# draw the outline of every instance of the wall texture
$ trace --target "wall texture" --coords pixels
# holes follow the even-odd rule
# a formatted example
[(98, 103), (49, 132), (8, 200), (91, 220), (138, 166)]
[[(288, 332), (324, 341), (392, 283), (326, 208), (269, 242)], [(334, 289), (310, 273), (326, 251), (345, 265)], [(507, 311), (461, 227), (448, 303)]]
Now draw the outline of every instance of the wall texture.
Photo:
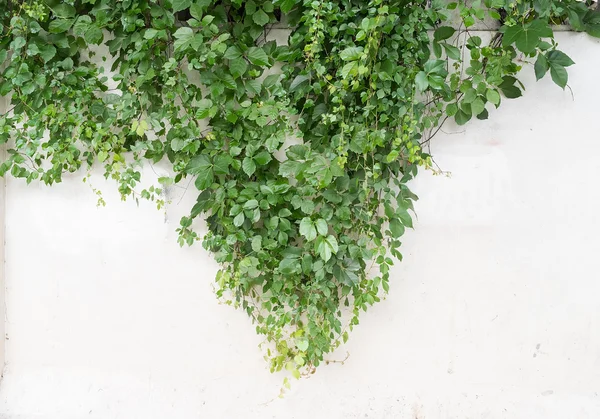
[[(97, 176), (93, 184), (104, 191), (108, 207), (97, 209), (91, 189), (76, 177), (52, 188), (8, 180), (6, 218), (7, 368), (0, 390), (0, 417), (5, 419), (154, 418), (251, 418), (550, 419), (600, 418), (600, 275), (599, 158), (598, 114), (600, 43), (582, 34), (560, 33), (561, 48), (577, 62), (570, 70), (570, 90), (563, 91), (547, 80), (535, 83), (532, 69), (526, 69), (524, 98), (506, 101), (487, 121), (475, 121), (461, 128), (448, 125), (431, 147), (437, 162), (451, 177), (422, 174), (412, 187), (421, 197), (417, 207), (419, 222), (405, 237), (403, 262), (396, 267), (389, 297), (367, 313), (347, 344), (330, 359), (342, 359), (350, 353), (345, 365), (322, 366), (315, 376), (295, 383), (285, 399), (276, 399), (282, 376), (269, 374), (257, 346), (259, 340), (245, 314), (217, 303), (211, 288), (217, 266), (201, 246), (179, 249), (174, 229), (195, 199), (195, 192), (174, 188), (168, 194), (173, 203), (162, 213), (146, 203), (119, 202), (113, 187)], [(153, 170), (147, 169), (147, 178), (157, 177)]]

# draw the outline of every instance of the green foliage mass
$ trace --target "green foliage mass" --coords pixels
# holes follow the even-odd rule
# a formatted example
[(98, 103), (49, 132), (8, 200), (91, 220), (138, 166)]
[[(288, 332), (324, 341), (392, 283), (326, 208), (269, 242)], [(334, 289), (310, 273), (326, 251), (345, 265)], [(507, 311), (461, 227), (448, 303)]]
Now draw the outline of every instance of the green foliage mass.
[[(485, 119), (506, 98), (518, 98), (524, 89), (517, 77), (523, 63), (531, 63), (538, 79), (548, 74), (563, 89), (568, 81), (566, 67), (575, 63), (556, 47), (551, 24), (568, 22), (575, 29), (600, 37), (600, 14), (583, 2), (543, 0), (410, 1), (404, 0), (119, 0), (0, 0), (0, 96), (10, 96), (11, 109), (0, 117), (0, 143), (7, 143), (8, 157), (0, 166), (0, 174), (51, 184), (62, 181), (63, 175), (101, 164), (122, 195), (161, 201), (163, 186), (193, 180), (198, 192), (197, 202), (178, 229), (180, 244), (191, 244), (200, 239), (191, 225), (204, 215), (209, 228), (202, 245), (213, 254), (221, 268), (216, 278), (218, 297), (246, 311), (265, 340), (263, 349), (272, 371), (287, 369), (295, 377), (312, 372), (359, 322), (359, 314), (388, 293), (393, 258), (401, 259), (400, 240), (406, 228), (413, 228), (413, 203), (417, 198), (406, 186), (420, 167), (435, 170), (424, 146), (448, 117), (463, 125), (473, 118)], [(143, 162), (169, 161), (174, 176), (159, 179), (161, 185), (138, 191)], [(500, 21), (500, 31), (475, 34), (472, 27), (489, 18)], [(292, 28), (287, 44), (277, 44), (271, 37), (274, 25)]]

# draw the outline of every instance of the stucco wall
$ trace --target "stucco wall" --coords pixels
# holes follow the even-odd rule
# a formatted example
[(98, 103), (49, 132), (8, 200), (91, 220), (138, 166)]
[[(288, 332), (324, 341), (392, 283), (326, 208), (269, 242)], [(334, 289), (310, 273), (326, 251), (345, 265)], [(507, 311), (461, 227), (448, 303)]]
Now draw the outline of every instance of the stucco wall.
[[(313, 377), (296, 382), (284, 400), (276, 399), (282, 376), (269, 374), (257, 346), (259, 340), (245, 314), (217, 303), (211, 288), (217, 266), (201, 246), (179, 249), (174, 228), (195, 199), (195, 192), (172, 188), (167, 212), (159, 212), (147, 203), (120, 202), (112, 186), (95, 177), (94, 186), (104, 191), (108, 207), (97, 209), (91, 189), (75, 177), (51, 188), (8, 180), (6, 218), (7, 368), (0, 390), (0, 417), (13, 419), (138, 418), (344, 418), (461, 419), (465, 418), (578, 419), (600, 417), (600, 262), (600, 187), (600, 138), (598, 130), (600, 43), (582, 34), (560, 33), (561, 46), (577, 63), (570, 69), (570, 90), (562, 91), (547, 79), (535, 84), (532, 68), (523, 77), (528, 90), (522, 99), (508, 100), (485, 121), (475, 121), (461, 128), (448, 125), (431, 147), (437, 162), (451, 177), (422, 174), (412, 186), (422, 199), (417, 204), (418, 222), (404, 239), (404, 261), (395, 268), (389, 297), (366, 314), (346, 345), (330, 359), (342, 359), (349, 352), (347, 363), (324, 366)], [(148, 168), (148, 178), (157, 176)]]

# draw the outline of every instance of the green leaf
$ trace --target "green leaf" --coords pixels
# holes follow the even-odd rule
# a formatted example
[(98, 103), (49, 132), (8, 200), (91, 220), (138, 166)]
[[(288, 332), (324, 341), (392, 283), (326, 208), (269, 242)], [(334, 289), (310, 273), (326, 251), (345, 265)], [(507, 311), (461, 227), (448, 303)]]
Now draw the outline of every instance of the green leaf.
[(471, 104), (472, 114), (474, 115), (478, 115), (484, 111), (485, 109), (485, 104), (482, 99), (478, 97)]
[(193, 17), (199, 21), (201, 21), (202, 20), (204, 11), (212, 4), (212, 0), (196, 0), (190, 7), (190, 13)]
[(456, 103), (449, 103), (446, 107), (446, 114), (450, 117), (455, 116), (458, 111), (458, 107)]
[(552, 31), (548, 25), (548, 23), (538, 19), (537, 19), (529, 23), (522, 25), (518, 24), (505, 29), (502, 42), (504, 47), (508, 47), (514, 43), (519, 50), (525, 53), (533, 53), (540, 42), (542, 37), (552, 37), (553, 35)]
[(297, 348), (301, 351), (303, 351), (303, 352), (308, 350), (309, 344), (308, 340), (304, 338), (300, 339), (298, 339), (296, 343)]
[(220, 154), (215, 157), (214, 162), (214, 170), (215, 174), (223, 175), (225, 174), (229, 174), (229, 167), (234, 160), (227, 154)]
[(53, 20), (49, 25), (49, 32), (52, 33), (56, 34), (65, 32), (69, 30), (73, 24), (74, 23), (74, 19), (64, 19), (60, 18), (60, 19)]
[(363, 48), (361, 47), (350, 47), (340, 52), (340, 58), (344, 61), (353, 61), (357, 60), (362, 56)]
[(258, 208), (259, 204), (257, 200), (255, 199), (251, 199), (244, 203), (243, 208), (251, 210), (252, 209)]
[(247, 52), (247, 56), (251, 63), (258, 66), (267, 66), (269, 63), (268, 56), (262, 48), (256, 47), (251, 47)]
[(262, 236), (258, 235), (256, 236), (254, 236), (251, 243), (252, 250), (256, 252), (260, 251), (262, 248)]
[(445, 43), (443, 45), (442, 43), (444, 50), (445, 50), (448, 57), (453, 60), (458, 60), (461, 58), (460, 55), (460, 50), (456, 47), (452, 45)]
[(442, 26), (435, 30), (434, 35), (434, 40), (437, 41), (441, 41), (449, 38), (455, 33), (455, 29), (451, 27), (447, 26)]
[(198, 100), (196, 117), (199, 119), (203, 119), (208, 117), (213, 104), (212, 100), (208, 99), (201, 99), (199, 102)]
[(289, 275), (300, 272), (300, 265), (297, 259), (291, 258), (284, 258), (284, 259), (280, 261), (278, 268), (281, 273), (285, 275)]
[(547, 72), (549, 68), (548, 62), (544, 54), (540, 53), (535, 63), (534, 67), (536, 78), (536, 80), (540, 80)]
[(233, 222), (234, 226), (239, 227), (244, 223), (245, 217), (244, 212), (242, 211), (234, 218)]
[(173, 32), (173, 37), (175, 38), (174, 47), (176, 52), (180, 50), (185, 49), (190, 46), (194, 37), (194, 33), (191, 27), (182, 27)]
[(89, 43), (98, 45), (102, 42), (103, 38), (103, 33), (101, 29), (97, 26), (93, 25), (89, 27), (89, 29), (85, 32), (84, 36), (85, 40)]
[(550, 72), (552, 80), (559, 86), (564, 89), (568, 81), (568, 74), (565, 68), (559, 64), (551, 63), (550, 66)]
[(405, 232), (405, 228), (401, 221), (397, 218), (393, 218), (390, 222), (389, 224), (390, 232), (392, 233), (392, 237), (397, 238), (401, 237), (404, 233)]
[(341, 74), (344, 79), (345, 79), (349, 77), (349, 76), (353, 76), (357, 74), (359, 65), (356, 61), (351, 62), (347, 63), (342, 67)]
[[(144, 39), (153, 39), (157, 36), (158, 32), (158, 30), (151, 28), (149, 28), (145, 30), (144, 35)], [(77, 23), (76, 24), (77, 26)]]
[(415, 78), (415, 82), (418, 89), (423, 92), (427, 89), (429, 85), (427, 77), (427, 75), (424, 71), (420, 71), (416, 76)]
[(92, 19), (87, 15), (82, 15), (77, 18), (77, 19), (73, 26), (73, 33), (78, 36), (83, 37), (88, 29), (92, 24)]
[(242, 56), (242, 54), (238, 47), (234, 46), (232, 46), (228, 48), (223, 56), (225, 58), (231, 60), (233, 60)]
[(259, 9), (254, 13), (252, 15), (253, 22), (260, 26), (263, 26), (269, 23), (270, 19), (268, 15), (261, 9)]
[(356, 272), (361, 269), (359, 263), (350, 259), (346, 259), (341, 263), (336, 264), (333, 268), (333, 273), (336, 278), (342, 283), (350, 287), (352, 287), (358, 284), (360, 280)]
[(212, 184), (214, 176), (213, 170), (213, 166), (208, 156), (204, 155), (199, 155), (192, 159), (189, 163), (186, 169), (187, 173), (197, 176), (195, 183), (197, 189), (202, 190), (206, 189)]
[(237, 79), (238, 78), (242, 76), (246, 71), (248, 66), (244, 58), (243, 59), (242, 57), (231, 60), (229, 64), (229, 69), (233, 77)]
[(52, 59), (56, 54), (57, 50), (54, 46), (50, 44), (46, 44), (46, 45), (41, 46), (39, 54), (44, 61), (46, 63)]
[(520, 97), (522, 94), (521, 90), (514, 84), (518, 81), (514, 77), (510, 76), (505, 76), (502, 83), (499, 86), (505, 96), (506, 97), (511, 99)]
[(558, 50), (554, 50), (548, 52), (546, 56), (547, 60), (551, 65), (553, 64), (558, 65), (563, 67), (567, 67), (575, 64), (573, 60), (564, 53)]
[(299, 229), (300, 234), (306, 238), (306, 240), (310, 242), (310, 241), (314, 240), (317, 236), (317, 231), (312, 221), (309, 217), (306, 217), (301, 220), (300, 224)]
[(500, 96), (498, 92), (496, 90), (492, 89), (488, 89), (486, 92), (486, 97), (489, 102), (497, 106), (499, 105), (500, 101)]
[(270, 162), (272, 158), (270, 153), (266, 151), (262, 151), (254, 157), (254, 161), (259, 165), (265, 165)]
[(295, 0), (283, 0), (280, 4), (280, 8), (281, 12), (286, 13), (290, 12), (296, 4), (297, 1)]
[(465, 124), (471, 119), (472, 115), (470, 113), (466, 113), (462, 108), (460, 109), (459, 109), (454, 117), (457, 124), (459, 125), (463, 125)]
[(172, 0), (172, 8), (173, 12), (177, 12), (186, 9), (190, 7), (192, 3), (192, 0)]
[(337, 253), (338, 249), (338, 245), (337, 241), (334, 236), (330, 235), (326, 237), (320, 236), (318, 237), (315, 243), (315, 249), (319, 254), (322, 260), (326, 262), (330, 259), (333, 254)]
[(328, 230), (328, 225), (326, 221), (323, 219), (321, 218), (317, 220), (315, 224), (318, 232), (320, 235), (325, 236), (327, 235), (329, 228)]
[(250, 157), (245, 157), (243, 160), (242, 164), (242, 168), (245, 173), (249, 176), (253, 175), (256, 169), (256, 165), (252, 158), (248, 158)]
[(55, 16), (62, 18), (71, 18), (75, 16), (75, 12), (76, 12), (75, 8), (73, 6), (66, 3), (61, 3), (52, 7), (51, 8)]

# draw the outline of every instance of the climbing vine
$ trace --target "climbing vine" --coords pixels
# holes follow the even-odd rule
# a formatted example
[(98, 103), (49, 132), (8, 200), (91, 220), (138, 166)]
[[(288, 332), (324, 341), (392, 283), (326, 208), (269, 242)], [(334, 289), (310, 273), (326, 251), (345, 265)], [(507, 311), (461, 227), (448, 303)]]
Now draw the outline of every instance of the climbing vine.
[[(415, 196), (406, 185), (419, 169), (437, 170), (425, 146), (448, 117), (463, 125), (473, 118), (484, 119), (505, 100), (520, 97), (524, 88), (517, 77), (523, 66), (531, 63), (538, 80), (548, 74), (561, 89), (569, 82), (566, 68), (574, 63), (555, 43), (552, 24), (566, 24), (600, 38), (600, 15), (591, 2), (538, 0), (415, 1), (401, 0), (66, 0), (0, 0), (0, 95), (10, 97), (10, 108), (0, 116), (0, 142), (7, 145), (7, 158), (0, 164), (0, 174), (53, 185), (66, 175), (101, 164), (106, 177), (114, 179), (123, 198), (148, 199), (164, 205), (163, 188), (192, 181), (198, 192), (197, 202), (179, 225), (179, 243), (191, 245), (199, 239), (221, 266), (216, 278), (217, 297), (247, 312), (264, 340), (263, 349), (272, 371), (286, 369), (295, 377), (312, 372), (359, 322), (359, 313), (380, 300), (390, 287), (390, 266), (402, 258), (399, 241), (407, 228), (412, 228)], [(158, 184), (140, 191), (141, 166), (168, 160), (173, 176), (161, 177)], [(291, 28), (287, 43), (277, 43), (272, 35), (281, 27)], [(194, 228), (205, 217), (209, 232), (201, 239)], [(497, 25), (498, 31), (475, 32), (475, 25)]]

